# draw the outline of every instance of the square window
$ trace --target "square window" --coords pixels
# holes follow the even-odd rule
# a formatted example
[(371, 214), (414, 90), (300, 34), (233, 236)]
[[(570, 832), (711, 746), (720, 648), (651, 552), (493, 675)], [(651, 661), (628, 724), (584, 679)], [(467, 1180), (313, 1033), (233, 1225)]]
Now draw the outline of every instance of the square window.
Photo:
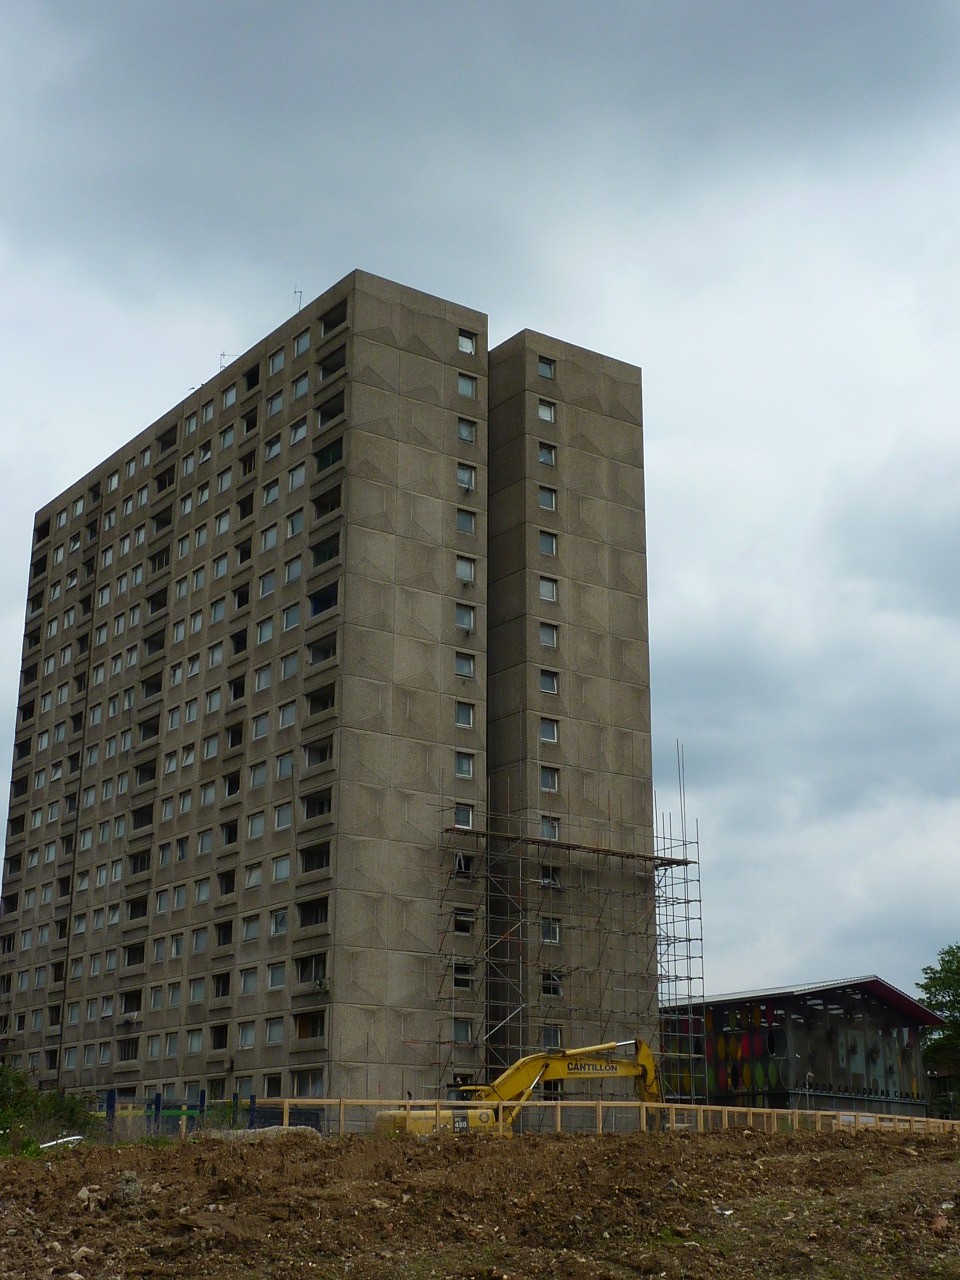
[(469, 557), (456, 556), (456, 576), (461, 582), (470, 583), (474, 583), (476, 576), (476, 561)]
[(455, 607), (455, 615), (456, 625), (468, 632), (472, 633), (475, 628), (475, 610), (474, 606), (458, 603)]
[(539, 634), (540, 642), (542, 646), (554, 649), (558, 647), (559, 626), (550, 623), (542, 622), (539, 625)]
[(538, 505), (542, 510), (557, 511), (557, 489), (546, 486), (538, 486)]
[(454, 826), (461, 829), (472, 829), (474, 824), (474, 806), (470, 804), (459, 803), (454, 806)]
[(553, 423), (556, 419), (556, 406), (553, 402), (542, 399), (538, 400), (538, 418), (543, 421)]
[(540, 722), (540, 742), (557, 744), (559, 733), (559, 721), (555, 719), (546, 717), (541, 717)]
[(559, 768), (551, 766), (540, 766), (540, 786), (542, 791), (551, 793), (555, 793), (559, 791), (559, 785), (560, 773)]
[(467, 752), (461, 752), (457, 751), (455, 757), (455, 774), (457, 778), (464, 779), (472, 779), (474, 775), (474, 754)]
[(459, 676), (467, 678), (473, 678), (475, 674), (475, 658), (472, 654), (461, 652), (456, 652), (455, 657), (455, 672)]
[(555, 361), (551, 358), (543, 356), (538, 356), (538, 375), (549, 380), (554, 380), (556, 367)]
[(458, 336), (458, 350), (465, 354), (475, 355), (477, 347), (477, 335), (474, 333), (465, 329), (460, 329)]
[(548, 442), (540, 441), (538, 448), (538, 460), (542, 465), (551, 466), (556, 466), (556, 459), (557, 453), (556, 446)]
[(477, 396), (477, 380), (474, 376), (463, 373), (458, 373), (457, 385), (458, 395), (465, 399), (476, 400)]
[(542, 839), (549, 840), (559, 840), (560, 836), (560, 822), (558, 818), (548, 815), (541, 815), (540, 820), (539, 834)]
[(559, 694), (559, 672), (541, 668), (539, 682), (541, 691), (545, 693), (554, 694)]
[(473, 445), (476, 441), (476, 431), (477, 425), (475, 421), (461, 417), (458, 418), (457, 435), (459, 440)]
[(545, 530), (540, 530), (539, 535), (539, 550), (541, 554), (553, 557), (557, 557), (558, 543), (558, 539), (556, 534)]
[(476, 514), (472, 511), (464, 509), (457, 509), (456, 518), (456, 528), (458, 532), (467, 534), (474, 535), (476, 530)]
[(469, 464), (457, 463), (457, 483), (463, 490), (468, 491), (476, 490), (476, 468)]
[(558, 598), (558, 579), (542, 576), (539, 579), (539, 596), (541, 600), (549, 602), (556, 602)]

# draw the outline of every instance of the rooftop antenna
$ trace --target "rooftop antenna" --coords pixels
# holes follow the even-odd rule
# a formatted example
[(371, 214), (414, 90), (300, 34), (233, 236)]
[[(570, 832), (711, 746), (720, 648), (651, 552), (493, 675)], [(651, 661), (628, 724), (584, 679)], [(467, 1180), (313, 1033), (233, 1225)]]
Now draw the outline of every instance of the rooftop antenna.
[(294, 297), (297, 301), (297, 310), (302, 309), (302, 290), (295, 287), (294, 292)]
[(237, 357), (237, 353), (227, 353), (223, 350), (220, 354), (220, 364), (219, 366), (221, 371), (225, 368), (226, 364)]

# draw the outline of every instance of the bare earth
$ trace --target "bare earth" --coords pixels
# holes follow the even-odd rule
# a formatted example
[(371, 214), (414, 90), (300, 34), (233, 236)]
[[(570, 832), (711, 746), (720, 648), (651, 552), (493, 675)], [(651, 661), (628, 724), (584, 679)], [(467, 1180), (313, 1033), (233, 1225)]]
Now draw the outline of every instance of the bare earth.
[(206, 1138), (161, 1146), (91, 1147), (61, 1152), (49, 1160), (8, 1159), (0, 1163), (0, 1276), (10, 1280), (186, 1277), (190, 1280), (373, 1278), (467, 1277), (477, 1280), (537, 1278), (709, 1277), (960, 1278), (960, 1146), (956, 1140), (867, 1133), (776, 1137), (745, 1133), (590, 1138), (332, 1139), (295, 1132), (245, 1143)]

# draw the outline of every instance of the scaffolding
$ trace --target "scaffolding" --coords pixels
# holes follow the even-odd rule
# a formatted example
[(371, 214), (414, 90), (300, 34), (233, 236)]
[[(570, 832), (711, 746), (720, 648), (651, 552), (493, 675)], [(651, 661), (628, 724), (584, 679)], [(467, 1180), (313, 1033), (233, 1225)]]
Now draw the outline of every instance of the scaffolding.
[[(702, 1028), (703, 972), (697, 841), (660, 833), (651, 854), (589, 839), (558, 840), (523, 831), (530, 821), (521, 814), (489, 814), (484, 829), (457, 828), (444, 813), (440, 842), (438, 1042), (436, 1085), (439, 1094), (463, 1084), (488, 1081), (513, 1060), (533, 1051), (640, 1036), (661, 1047), (669, 1096), (697, 1098), (705, 1084), (702, 1035), (691, 1035), (694, 1026)], [(664, 1044), (660, 1012), (665, 1002), (690, 1010), (687, 1017), (669, 1023), (670, 1035)]]

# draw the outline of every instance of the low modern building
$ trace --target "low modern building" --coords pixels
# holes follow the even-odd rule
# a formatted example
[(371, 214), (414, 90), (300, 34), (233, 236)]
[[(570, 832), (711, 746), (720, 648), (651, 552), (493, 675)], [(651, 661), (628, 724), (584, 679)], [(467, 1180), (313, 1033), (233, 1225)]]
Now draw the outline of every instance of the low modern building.
[[(832, 982), (756, 990), (706, 997), (703, 1018), (691, 1026), (689, 1012), (663, 1011), (663, 1039), (668, 1051), (663, 1070), (670, 1091), (678, 1096), (689, 1096), (690, 1068), (688, 1031), (700, 1044), (692, 1074), (702, 1073), (699, 1091), (709, 1103), (719, 1105), (832, 1110), (925, 1115), (927, 1083), (921, 1058), (922, 1031), (943, 1025), (939, 1016), (875, 975)], [(671, 1041), (683, 1046), (683, 1053), (669, 1054)]]
[(0, 1056), (46, 1086), (150, 1094), (432, 1096), (530, 1049), (654, 1035), (657, 1008), (641, 395), (638, 368), (528, 330), (489, 351), (484, 313), (356, 271), (315, 299), (48, 504), (35, 517), (0, 914)]

